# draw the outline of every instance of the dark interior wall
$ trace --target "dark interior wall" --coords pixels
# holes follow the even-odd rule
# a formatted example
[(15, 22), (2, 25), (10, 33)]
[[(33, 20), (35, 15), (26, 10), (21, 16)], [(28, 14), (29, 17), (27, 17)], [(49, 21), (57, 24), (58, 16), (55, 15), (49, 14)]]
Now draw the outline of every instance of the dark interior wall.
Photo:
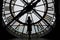
[(6, 31), (6, 29), (2, 26), (5, 26), (1, 23), (3, 23), (2, 18), (2, 12), (3, 0), (0, 0), (0, 40), (6, 40), (4, 39), (8, 40), (9, 38), (13, 38), (13, 36)]
[(52, 30), (54, 31), (52, 31), (47, 35), (43, 37), (54, 39), (58, 40), (59, 38), (60, 40), (60, 0), (55, 0), (55, 7), (56, 11), (55, 9), (56, 15), (56, 24), (54, 29)]

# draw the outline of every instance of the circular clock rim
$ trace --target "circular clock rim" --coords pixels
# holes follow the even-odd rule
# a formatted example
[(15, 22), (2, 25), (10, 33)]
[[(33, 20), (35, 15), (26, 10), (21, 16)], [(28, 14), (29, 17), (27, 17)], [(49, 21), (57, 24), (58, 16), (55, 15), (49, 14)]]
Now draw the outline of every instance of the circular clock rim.
[[(5, 29), (13, 35), (17, 37), (21, 37), (17, 35), (9, 31), (12, 31), (7, 28)], [(46, 34), (41, 35), (41, 37), (49, 33), (51, 30), (47, 31), (49, 32), (46, 32)], [(56, 22), (55, 21), (57, 20), (55, 20), (53, 26), (55, 26)], [(3, 24), (6, 26), (4, 22)], [(56, 14), (56, 13), (55, 12), (55, 14)]]

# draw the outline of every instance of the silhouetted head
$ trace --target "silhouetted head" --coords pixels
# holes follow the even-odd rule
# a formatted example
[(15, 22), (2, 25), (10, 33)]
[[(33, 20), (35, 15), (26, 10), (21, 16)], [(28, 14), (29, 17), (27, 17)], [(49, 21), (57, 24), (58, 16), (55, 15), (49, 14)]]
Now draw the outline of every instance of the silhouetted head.
[(29, 16), (28, 19), (29, 20), (31, 20)]

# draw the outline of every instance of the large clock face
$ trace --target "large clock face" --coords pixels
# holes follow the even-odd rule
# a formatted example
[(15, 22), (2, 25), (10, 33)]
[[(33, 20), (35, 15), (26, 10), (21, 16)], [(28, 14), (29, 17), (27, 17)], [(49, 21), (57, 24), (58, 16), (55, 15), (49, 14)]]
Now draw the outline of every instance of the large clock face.
[(40, 36), (40, 37), (45, 35), (46, 34), (51, 31), (51, 29), (55, 28), (53, 26), (55, 23), (55, 18), (56, 20), (55, 13), (55, 9), (54, 4), (55, 4), (54, 0), (3, 0), (3, 8), (2, 17), (6, 27), (9, 32), (18, 37), (22, 36), (27, 37), (28, 37), (28, 30), (27, 32), (28, 26), (26, 25), (28, 25), (27, 21), (29, 16), (31, 21), (32, 26), (31, 37)]

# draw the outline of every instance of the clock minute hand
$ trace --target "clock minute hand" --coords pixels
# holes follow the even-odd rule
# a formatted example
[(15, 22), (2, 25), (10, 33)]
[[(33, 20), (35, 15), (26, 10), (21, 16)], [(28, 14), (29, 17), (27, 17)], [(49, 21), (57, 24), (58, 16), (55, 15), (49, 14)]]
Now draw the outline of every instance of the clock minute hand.
[[(17, 15), (16, 18), (20, 17), (26, 13), (33, 9), (28, 10), (29, 6), (32, 6), (35, 7), (38, 2), (40, 2), (40, 0), (38, 0), (35, 3), (33, 3), (34, 2), (34, 0), (29, 3), (24, 9)], [(32, 3), (33, 3), (33, 4)], [(31, 4), (32, 4), (32, 5)]]

